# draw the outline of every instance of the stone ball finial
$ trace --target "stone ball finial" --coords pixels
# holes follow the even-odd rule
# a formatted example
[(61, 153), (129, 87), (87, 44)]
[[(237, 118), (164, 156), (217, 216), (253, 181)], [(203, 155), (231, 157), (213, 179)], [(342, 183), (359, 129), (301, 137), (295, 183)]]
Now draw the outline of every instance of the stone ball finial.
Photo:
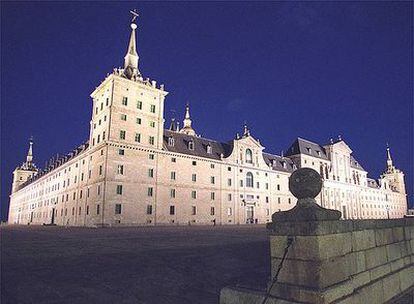
[(309, 168), (300, 168), (292, 173), (289, 179), (289, 189), (294, 196), (299, 199), (311, 198), (315, 198), (320, 192), (322, 188), (322, 179), (318, 172), (313, 169)]

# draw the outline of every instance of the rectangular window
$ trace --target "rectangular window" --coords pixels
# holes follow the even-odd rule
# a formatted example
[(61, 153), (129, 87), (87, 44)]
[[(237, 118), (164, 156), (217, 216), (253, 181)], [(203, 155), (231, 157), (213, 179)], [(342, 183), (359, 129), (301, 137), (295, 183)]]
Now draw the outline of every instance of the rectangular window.
[(194, 189), (191, 194), (191, 197), (194, 199), (198, 198), (197, 197), (197, 193)]
[(227, 185), (230, 186), (232, 185), (232, 180), (229, 178), (227, 182)]
[(215, 200), (215, 192), (211, 192), (210, 196), (211, 198), (211, 200)]
[(282, 203), (281, 202), (281, 198), (279, 196), (278, 198), (278, 204)]
[(170, 196), (171, 198), (175, 198), (176, 196), (176, 190), (175, 189), (171, 189), (170, 192)]
[(192, 174), (192, 181), (195, 182), (196, 182), (197, 178), (196, 174)]
[(147, 191), (147, 195), (150, 197), (154, 196), (153, 195), (153, 188), (152, 187), (148, 187)]
[(256, 187), (259, 188), (260, 188), (260, 186), (259, 182), (256, 182)]
[(150, 153), (149, 155), (149, 159), (152, 160), (154, 160), (155, 157), (154, 154)]
[(135, 142), (136, 142), (140, 143), (141, 139), (141, 134), (139, 133), (135, 133)]
[(176, 180), (176, 172), (174, 171), (172, 171), (170, 177), (171, 175), (171, 180)]
[(97, 205), (96, 208), (96, 214), (99, 215), (100, 213), (100, 205)]
[(153, 178), (154, 176), (154, 170), (155, 169), (151, 168), (149, 169), (148, 170), (148, 177)]
[(215, 177), (213, 176), (210, 177), (211, 184), (215, 184)]
[(117, 168), (117, 174), (122, 175), (124, 174), (124, 166), (122, 165), (118, 165)]
[(110, 105), (109, 104), (109, 98), (106, 98), (106, 106)]
[(147, 205), (147, 215), (152, 215), (152, 205)]
[(210, 215), (214, 216), (215, 214), (215, 209), (216, 208), (212, 207), (210, 209)]
[(265, 189), (268, 190), (269, 188), (269, 184), (267, 182), (265, 185)]
[(173, 157), (171, 158), (171, 162), (176, 163), (176, 159), (177, 158)]
[(86, 214), (89, 215), (89, 205), (87, 205), (86, 208)]
[(270, 214), (270, 210), (268, 209), (266, 209), (266, 215), (269, 216)]
[(154, 145), (155, 141), (155, 140), (154, 136), (149, 136), (149, 143), (150, 145)]
[(230, 216), (232, 215), (232, 208), (229, 207), (227, 210), (227, 215)]
[(155, 113), (155, 108), (156, 110), (155, 105), (150, 105), (150, 111), (151, 113)]
[(119, 149), (118, 152), (119, 155), (125, 155), (125, 150), (123, 149)]
[(192, 161), (192, 165), (195, 166), (197, 165), (197, 162), (196, 161)]
[(122, 208), (121, 204), (115, 204), (115, 214), (121, 214)]
[(228, 195), (228, 201), (231, 201), (232, 199), (232, 195), (230, 192)]
[(267, 195), (265, 199), (266, 203), (269, 203), (269, 197)]
[(196, 215), (197, 213), (197, 211), (196, 206), (192, 206), (192, 215)]
[(127, 121), (127, 115), (125, 114), (121, 114), (121, 120), (123, 121)]
[(280, 190), (280, 185), (278, 183), (277, 188), (277, 190), (281, 191)]
[(137, 101), (137, 109), (141, 110), (142, 108), (142, 101)]
[(123, 193), (123, 186), (121, 185), (117, 185), (116, 192), (118, 195), (122, 195)]
[(127, 106), (128, 100), (128, 98), (127, 97), (123, 97), (122, 101), (122, 105)]
[(126, 131), (122, 130), (120, 132), (120, 138), (121, 140), (125, 140), (126, 138)]
[(155, 128), (155, 122), (154, 121), (150, 121), (149, 124), (150, 127)]
[(142, 125), (141, 124), (141, 118), (137, 117), (136, 120), (136, 124)]
[(213, 169), (215, 168), (215, 164), (210, 164), (210, 168)]
[(174, 215), (175, 213), (175, 206), (170, 206), (170, 215)]
[(79, 198), (82, 199), (82, 196), (83, 192), (84, 191), (80, 190)]

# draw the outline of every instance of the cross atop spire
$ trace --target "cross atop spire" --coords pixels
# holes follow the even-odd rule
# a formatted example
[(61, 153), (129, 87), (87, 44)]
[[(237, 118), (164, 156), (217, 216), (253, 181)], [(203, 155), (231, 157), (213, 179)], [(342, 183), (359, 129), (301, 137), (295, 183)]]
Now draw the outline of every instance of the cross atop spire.
[(26, 163), (31, 164), (33, 160), (33, 147), (32, 149), (33, 143), (33, 137), (32, 135), (29, 139), (29, 148), (26, 159)]
[(391, 157), (389, 144), (387, 142), (387, 149), (386, 147), (387, 155), (387, 169), (389, 170), (393, 168), (393, 162)]
[(139, 15), (136, 9), (132, 11), (129, 12), (133, 15), (131, 22), (131, 26), (130, 24), (132, 31), (130, 37), (127, 53), (125, 57), (124, 58), (124, 75), (129, 79), (130, 79), (135, 76), (141, 76), (141, 73), (139, 72), (138, 65), (139, 57), (136, 48), (136, 37), (135, 31), (137, 27), (136, 23), (135, 22), (136, 19)]

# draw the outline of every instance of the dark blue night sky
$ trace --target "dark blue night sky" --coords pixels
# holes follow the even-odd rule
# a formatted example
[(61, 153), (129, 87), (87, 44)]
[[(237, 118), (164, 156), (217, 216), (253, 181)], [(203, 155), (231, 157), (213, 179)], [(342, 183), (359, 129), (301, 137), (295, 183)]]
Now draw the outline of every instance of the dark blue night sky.
[(196, 131), (206, 137), (226, 141), (242, 130), (243, 121), (247, 121), (253, 136), (259, 138), (268, 152), (277, 153), (287, 149), (297, 136), (324, 144), (340, 134), (353, 150), (355, 156), (373, 178), (377, 178), (385, 167), (385, 147), (389, 141), (395, 165), (405, 172), (410, 202), (413, 191), (413, 2), (364, 2), (280, 2), (266, 3), (232, 2), (119, 3), (91, 2), (84, 3), (32, 2), (2, 2), (1, 9), (1, 199), (2, 219), (6, 217), (13, 169), (24, 160), (30, 135), (35, 137), (35, 161), (41, 168), (52, 155), (68, 152), (88, 138), (92, 103), (89, 95), (113, 68), (122, 65), (130, 32), (128, 11), (136, 7), (141, 13), (138, 23), (138, 52), (140, 56), (140, 70), (144, 75), (164, 84), (170, 93), (166, 101), (166, 122), (171, 116), (171, 110), (176, 110), (178, 118), (182, 119), (185, 103), (190, 102), (193, 122)]

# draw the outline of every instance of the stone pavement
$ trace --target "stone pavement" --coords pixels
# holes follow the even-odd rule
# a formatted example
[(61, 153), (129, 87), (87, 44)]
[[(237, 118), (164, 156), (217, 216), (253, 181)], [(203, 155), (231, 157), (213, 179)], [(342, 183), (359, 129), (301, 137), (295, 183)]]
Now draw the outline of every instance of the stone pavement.
[(255, 286), (264, 288), (269, 276), (270, 263), (269, 242), (268, 234), (264, 226), (255, 226), (224, 226), (208, 227), (204, 226), (178, 227), (134, 227), (98, 229), (30, 226), (5, 226), (0, 228), (1, 238), (1, 303), (6, 304), (34, 303), (39, 304), (64, 303), (174, 303), (218, 303), (220, 289), (227, 285)]

